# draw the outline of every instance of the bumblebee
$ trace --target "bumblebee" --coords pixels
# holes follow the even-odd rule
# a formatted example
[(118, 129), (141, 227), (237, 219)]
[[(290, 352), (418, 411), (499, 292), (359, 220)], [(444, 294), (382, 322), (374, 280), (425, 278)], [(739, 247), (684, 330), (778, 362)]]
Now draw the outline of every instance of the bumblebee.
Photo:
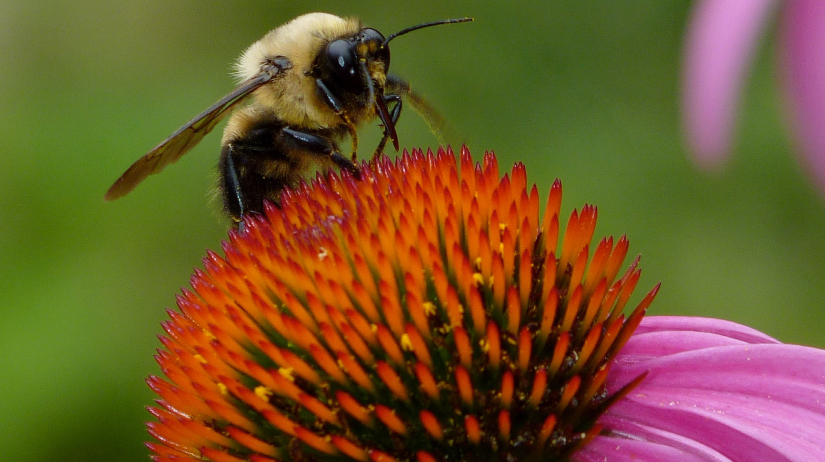
[[(375, 29), (366, 27), (356, 18), (344, 18), (324, 13), (310, 13), (299, 17), (271, 31), (248, 48), (237, 61), (236, 72), (241, 82), (237, 88), (183, 126), (132, 165), (108, 190), (103, 199), (110, 201), (126, 195), (149, 175), (158, 173), (191, 149), (227, 115), (232, 113), (223, 134), (218, 186), (226, 213), (237, 223), (248, 213), (262, 213), (266, 199), (277, 204), (283, 188), (295, 186), (314, 166), (329, 167), (333, 165), (357, 175), (359, 170), (355, 161), (358, 148), (357, 127), (378, 117), (383, 128), (383, 136), (373, 155), (379, 155), (390, 140), (397, 152), (399, 145), (396, 127), (404, 97), (435, 131), (441, 123), (440, 117), (404, 80), (388, 74), (390, 62), (389, 42), (396, 37), (425, 27), (471, 21), (471, 18), (452, 19), (416, 25), (385, 37)], [(348, 135), (353, 149), (348, 157), (342, 154), (338, 144)], [(247, 101), (251, 102), (233, 112), (236, 107)]]

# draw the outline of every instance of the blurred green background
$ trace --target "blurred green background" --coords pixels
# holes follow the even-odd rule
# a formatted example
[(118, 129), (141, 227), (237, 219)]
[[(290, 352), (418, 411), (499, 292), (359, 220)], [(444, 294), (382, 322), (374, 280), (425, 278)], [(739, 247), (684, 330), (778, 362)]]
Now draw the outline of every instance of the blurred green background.
[[(477, 22), (417, 32), (393, 42), (393, 71), (408, 78), (447, 117), (478, 159), (485, 150), (495, 150), (503, 167), (522, 160), (545, 196), (554, 177), (563, 179), (565, 214), (587, 202), (599, 205), (598, 236), (628, 234), (633, 254), (643, 254), (641, 292), (661, 280), (664, 285), (650, 313), (721, 317), (747, 324), (785, 341), (825, 347), (825, 205), (796, 163), (783, 125), (773, 63), (772, 30), (761, 47), (746, 89), (735, 156), (723, 173), (710, 176), (695, 170), (685, 152), (678, 119), (678, 85), (681, 42), (689, 7), (688, 1), (584, 2), (362, 2), (357, 8), (348, 2), (146, 0), (139, 2), (6, 0), (0, 4), (0, 360), (0, 459), (19, 461), (147, 460), (145, 422), (153, 397), (143, 378), (159, 371), (153, 359), (165, 312), (208, 248), (218, 249), (227, 227), (210, 195), (221, 135), (211, 135), (188, 156), (123, 199), (104, 204), (102, 193), (134, 160), (233, 87), (228, 67), (243, 49), (272, 28), (300, 14), (316, 10), (360, 17), (386, 34), (423, 21), (474, 15)], [(398, 127), (403, 146), (433, 146), (437, 141), (409, 109)], [(364, 136), (377, 139), (375, 126)]]

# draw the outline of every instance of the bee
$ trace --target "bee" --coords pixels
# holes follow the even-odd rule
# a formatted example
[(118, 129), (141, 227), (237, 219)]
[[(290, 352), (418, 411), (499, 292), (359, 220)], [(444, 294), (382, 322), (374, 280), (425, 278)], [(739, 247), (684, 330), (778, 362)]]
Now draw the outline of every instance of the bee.
[[(233, 113), (224, 129), (218, 172), (218, 187), (226, 213), (238, 224), (248, 213), (262, 213), (266, 199), (277, 204), (283, 188), (295, 186), (314, 165), (329, 167), (333, 165), (358, 175), (359, 169), (355, 162), (358, 148), (357, 127), (378, 118), (383, 128), (383, 136), (373, 155), (380, 154), (389, 140), (398, 151), (399, 145), (396, 127), (404, 97), (435, 131), (443, 120), (403, 79), (389, 74), (390, 56), (389, 42), (399, 36), (425, 27), (471, 21), (471, 18), (452, 19), (415, 25), (385, 37), (376, 29), (365, 27), (358, 18), (344, 18), (325, 13), (310, 13), (298, 17), (271, 31), (248, 48), (237, 61), (236, 70), (241, 82), (237, 88), (187, 123), (133, 164), (108, 190), (103, 199), (110, 201), (126, 195), (150, 175), (159, 173), (195, 146), (228, 114)], [(339, 144), (348, 134), (351, 140), (352, 151), (349, 157), (342, 154)], [(246, 101), (251, 103), (232, 111)]]

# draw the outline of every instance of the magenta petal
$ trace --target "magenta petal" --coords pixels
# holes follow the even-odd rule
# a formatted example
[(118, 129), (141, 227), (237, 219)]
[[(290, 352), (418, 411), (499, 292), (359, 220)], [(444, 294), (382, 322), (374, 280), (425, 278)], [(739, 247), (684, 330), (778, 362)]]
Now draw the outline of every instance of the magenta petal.
[(771, 337), (757, 330), (734, 322), (713, 318), (678, 316), (646, 316), (634, 333), (636, 336), (647, 333), (658, 332), (671, 333), (675, 331), (684, 331), (698, 333), (715, 334), (720, 336), (717, 341), (736, 340), (748, 343), (781, 343)]
[(589, 443), (585, 449), (574, 454), (572, 459), (578, 462), (647, 462), (673, 461), (686, 462), (716, 460), (729, 462), (730, 461), (713, 451), (691, 442), (680, 448), (674, 441), (667, 444), (660, 444), (650, 440), (638, 440), (622, 437), (599, 436)]
[(825, 2), (818, 0), (797, 0), (785, 3), (780, 29), (781, 43), (780, 64), (790, 107), (790, 118), (803, 158), (803, 162), (821, 190), (825, 193)]
[(742, 83), (761, 30), (775, 0), (701, 0), (695, 5), (687, 33), (684, 53), (682, 98), (684, 122), (688, 143), (699, 165), (705, 168), (717, 167), (727, 158)]
[(605, 432), (574, 456), (576, 460), (651, 460), (757, 460), (788, 461), (825, 460), (825, 354), (823, 350), (780, 343), (751, 329), (725, 321), (672, 317), (652, 317), (646, 319), (616, 359), (608, 379), (608, 389), (615, 389), (647, 370), (648, 375), (630, 394), (615, 404), (601, 420)]

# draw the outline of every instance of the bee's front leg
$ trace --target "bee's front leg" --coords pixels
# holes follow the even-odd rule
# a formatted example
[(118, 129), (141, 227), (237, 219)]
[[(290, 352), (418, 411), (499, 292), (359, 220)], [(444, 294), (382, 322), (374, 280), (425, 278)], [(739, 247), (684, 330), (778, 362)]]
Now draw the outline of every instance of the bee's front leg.
[[(400, 95), (391, 94), (389, 95), (384, 95), (383, 98), (385, 104), (392, 102), (396, 103), (391, 111), (390, 118), (391, 123), (394, 127), (400, 116), (402, 105), (402, 99)], [(373, 155), (373, 159), (374, 159), (383, 153), (385, 147), (387, 142), (391, 137), (390, 132), (386, 126), (381, 140)]]
[(351, 137), (352, 143), (352, 152), (351, 157), (353, 161), (357, 158), (357, 150), (358, 140), (356, 127), (347, 114), (340, 100), (326, 85), (321, 79), (316, 79), (316, 85), (318, 89), (324, 97), (325, 103), (340, 117), (341, 117)]

